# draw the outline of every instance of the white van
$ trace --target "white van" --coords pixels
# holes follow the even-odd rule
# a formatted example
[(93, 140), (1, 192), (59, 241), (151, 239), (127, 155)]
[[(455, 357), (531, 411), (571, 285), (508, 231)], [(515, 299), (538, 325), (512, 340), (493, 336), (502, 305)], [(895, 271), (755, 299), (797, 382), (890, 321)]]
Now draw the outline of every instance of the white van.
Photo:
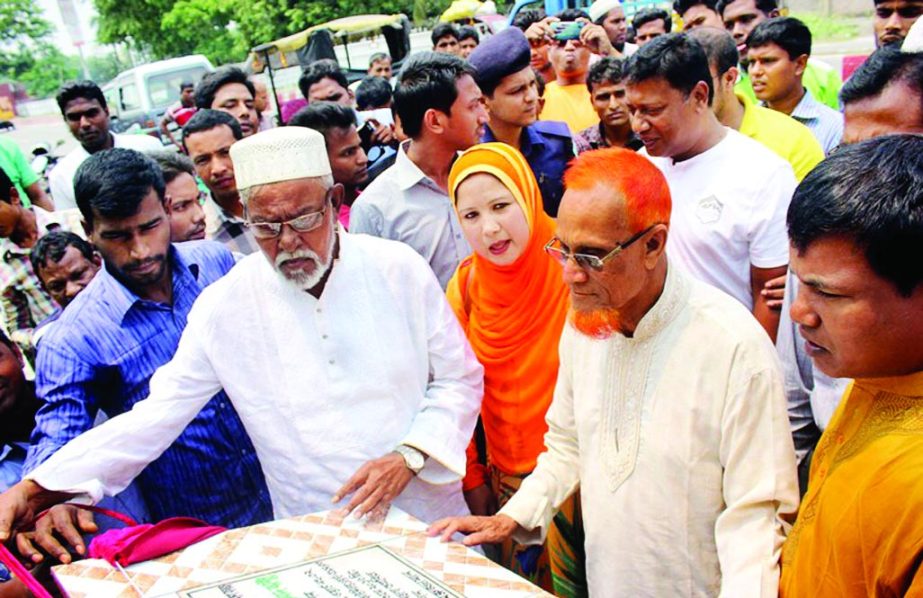
[(142, 65), (121, 73), (108, 83), (102, 87), (109, 108), (111, 119), (111, 128), (116, 132), (123, 132), (131, 129), (149, 133), (159, 131), (159, 121), (168, 107), (179, 99), (180, 84), (186, 80), (197, 84), (203, 75), (215, 69), (204, 55), (191, 55)]

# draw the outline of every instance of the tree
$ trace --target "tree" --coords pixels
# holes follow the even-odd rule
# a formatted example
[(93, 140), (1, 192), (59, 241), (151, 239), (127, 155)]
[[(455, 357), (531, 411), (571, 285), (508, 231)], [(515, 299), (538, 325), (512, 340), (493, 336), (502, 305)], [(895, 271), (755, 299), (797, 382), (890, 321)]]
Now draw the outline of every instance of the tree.
[(173, 40), (161, 32), (161, 18), (174, 6), (175, 0), (93, 0), (99, 14), (97, 38), (101, 43), (125, 43), (140, 49), (150, 49), (158, 57), (187, 54), (186, 47), (176, 47)]
[(40, 17), (41, 11), (34, 0), (1, 0), (0, 5), (0, 45), (7, 46), (28, 40), (34, 42), (41, 40), (51, 33), (52, 29), (50, 23)]
[(46, 97), (54, 94), (63, 82), (78, 78), (80, 74), (79, 58), (64, 55), (59, 49), (48, 43), (43, 42), (34, 47), (20, 46), (17, 52), (7, 52), (0, 55), (0, 72), (7, 77), (23, 84), (30, 95), (34, 97)]

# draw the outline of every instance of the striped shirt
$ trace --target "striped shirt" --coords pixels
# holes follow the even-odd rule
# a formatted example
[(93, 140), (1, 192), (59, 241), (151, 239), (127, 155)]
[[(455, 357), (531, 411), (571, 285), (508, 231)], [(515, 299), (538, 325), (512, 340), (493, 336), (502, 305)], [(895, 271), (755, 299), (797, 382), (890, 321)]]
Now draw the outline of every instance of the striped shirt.
[[(172, 306), (140, 299), (103, 268), (81, 294), (77, 296), (43, 337), (38, 350), (36, 387), (37, 395), (47, 403), (38, 411), (24, 472), (34, 469), (67, 442), (92, 427), (96, 413), (101, 409), (110, 417), (117, 416), (148, 396), (150, 377), (162, 365), (173, 359), (191, 307), (203, 289), (229, 271), (235, 262), (230, 252), (217, 243), (203, 241), (172, 245), (169, 258), (172, 266), (173, 298)], [(227, 527), (243, 527), (273, 518), (269, 495), (254, 448), (226, 394), (222, 390), (190, 422), (175, 442), (136, 479), (154, 521), (173, 516), (189, 516)]]
[(790, 116), (808, 127), (821, 145), (826, 156), (840, 144), (844, 129), (844, 118), (842, 114), (826, 105), (819, 102), (812, 96), (811, 92), (805, 89), (805, 94)]

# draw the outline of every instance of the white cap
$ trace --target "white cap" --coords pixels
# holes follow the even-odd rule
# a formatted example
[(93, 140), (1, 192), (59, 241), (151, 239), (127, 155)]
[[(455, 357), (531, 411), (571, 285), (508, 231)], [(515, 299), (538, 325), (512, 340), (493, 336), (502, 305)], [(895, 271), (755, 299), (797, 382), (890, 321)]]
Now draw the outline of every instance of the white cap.
[(910, 28), (908, 34), (902, 44), (901, 50), (906, 53), (914, 53), (923, 52), (923, 18), (919, 18)]
[(244, 190), (255, 186), (303, 178), (314, 178), (332, 174), (323, 135), (315, 130), (298, 126), (288, 126), (270, 129), (235, 142), (230, 149), (230, 154), (234, 167), (234, 174), (238, 190)]
[(588, 13), (591, 21), (595, 23), (601, 18), (605, 16), (613, 9), (617, 7), (621, 7), (622, 3), (618, 0), (597, 0), (588, 8)]

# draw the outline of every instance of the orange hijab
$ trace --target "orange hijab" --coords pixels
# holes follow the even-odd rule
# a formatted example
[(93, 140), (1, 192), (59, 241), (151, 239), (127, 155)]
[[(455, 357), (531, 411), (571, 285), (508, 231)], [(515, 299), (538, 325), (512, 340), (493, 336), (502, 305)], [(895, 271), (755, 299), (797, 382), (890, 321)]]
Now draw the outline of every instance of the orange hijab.
[(524, 252), (512, 265), (498, 266), (476, 253), (462, 262), (448, 285), (447, 295), (485, 372), (485, 386), (482, 413), (490, 462), (507, 474), (529, 473), (534, 468), (537, 457), (544, 449), (543, 437), (547, 429), (545, 414), (551, 402), (558, 371), (558, 345), (569, 305), (567, 288), (563, 282), (561, 268), (542, 248), (554, 235), (554, 221), (544, 212), (541, 194), (531, 168), (519, 151), (503, 143), (487, 143), (472, 147), (458, 158), (451, 169), (448, 182), (450, 197), (457, 208), (456, 191), (461, 182), (473, 174), (486, 173), (494, 176), (511, 192), (529, 224), (530, 237)]

